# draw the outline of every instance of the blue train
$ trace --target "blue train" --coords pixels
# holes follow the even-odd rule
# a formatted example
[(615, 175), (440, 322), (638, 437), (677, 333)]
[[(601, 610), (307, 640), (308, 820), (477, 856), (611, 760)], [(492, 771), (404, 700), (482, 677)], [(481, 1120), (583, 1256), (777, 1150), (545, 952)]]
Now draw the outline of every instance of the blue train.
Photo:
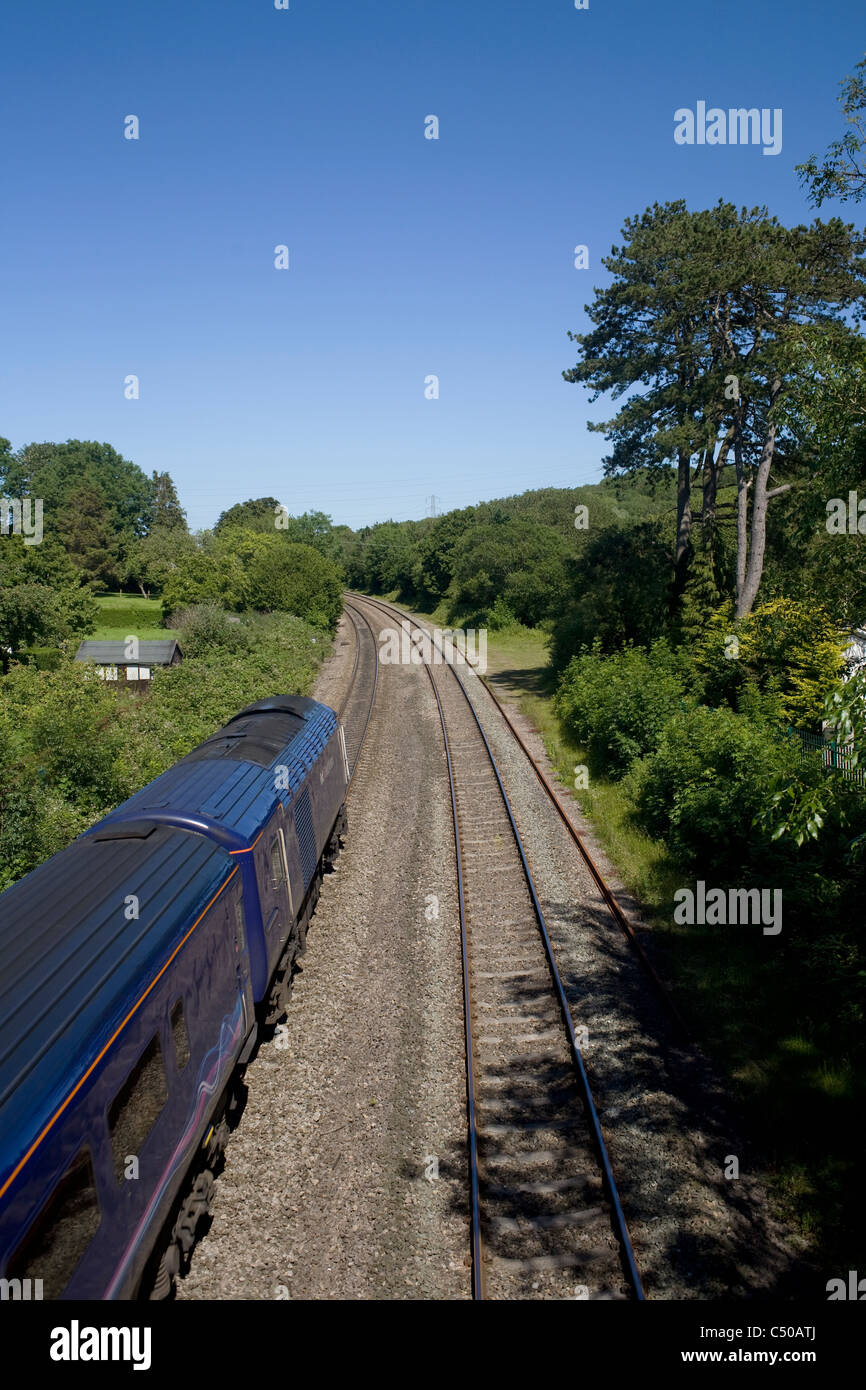
[(283, 1015), (324, 870), (331, 866), (343, 841), (348, 770), (344, 733), (333, 710), (305, 696), (277, 696), (248, 706), (213, 736), (66, 848), (0, 895), (0, 1269), (3, 1297), (115, 1299), (167, 1296), (191, 1249), (198, 1224), (210, 1207), (214, 1177), (243, 1088), (240, 1079), (261, 1030)]

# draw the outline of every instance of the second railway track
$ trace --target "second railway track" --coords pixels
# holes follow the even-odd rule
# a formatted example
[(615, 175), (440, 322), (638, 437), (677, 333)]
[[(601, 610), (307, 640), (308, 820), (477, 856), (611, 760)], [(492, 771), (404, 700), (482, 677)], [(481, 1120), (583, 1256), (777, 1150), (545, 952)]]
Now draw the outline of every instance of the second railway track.
[[(580, 1049), (578, 1031), (570, 1011), (531, 871), (493, 753), (454, 663), (424, 662), (437, 701), (447, 762), (454, 827), (463, 964), (473, 1291), (475, 1298), (644, 1298), (641, 1281)], [(394, 610), (354, 595), (347, 607), (360, 615), (365, 605), (394, 617)], [(430, 642), (422, 626), (401, 614), (415, 628), (414, 641)]]
[(375, 703), (379, 673), (378, 650), (375, 632), (366, 616), (359, 609), (346, 605), (346, 611), (354, 630), (355, 656), (348, 686), (338, 711), (338, 715), (344, 730), (347, 758), (350, 776), (349, 786), (352, 786)]

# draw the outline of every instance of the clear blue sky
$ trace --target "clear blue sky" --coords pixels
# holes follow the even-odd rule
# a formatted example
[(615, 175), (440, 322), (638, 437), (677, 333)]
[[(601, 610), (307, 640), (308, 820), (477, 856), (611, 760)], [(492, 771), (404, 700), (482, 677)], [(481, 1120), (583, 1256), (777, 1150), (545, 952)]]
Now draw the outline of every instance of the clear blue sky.
[[(559, 374), (576, 360), (565, 331), (586, 328), (584, 308), (625, 218), (655, 201), (684, 196), (693, 209), (725, 197), (748, 205), (765, 202), (784, 222), (812, 219), (792, 166), (842, 133), (837, 86), (866, 50), (862, 5), (854, 0), (726, 0), (592, 0), (585, 12), (562, 0), (296, 0), (276, 11), (271, 0), (7, 1), (0, 19), (3, 315), (0, 432), (14, 443), (75, 437), (108, 441), (143, 468), (171, 471), (193, 527), (211, 525), (222, 508), (249, 496), (276, 495), (293, 513), (317, 507), (352, 525), (423, 515), (431, 493), (441, 510), (533, 487), (596, 480), (606, 445), (584, 425), (605, 411)], [(700, 100), (711, 105), (783, 108), (783, 151), (766, 157), (760, 147), (675, 146), (673, 112)], [(140, 400), (124, 400), (123, 381), (130, 372), (140, 377)], [(123, 139), (124, 116), (140, 117), (140, 141)], [(589, 245), (590, 270), (573, 269), (573, 247)], [(274, 246), (289, 245), (291, 269), (274, 270)], [(424, 399), (426, 375), (440, 376), (440, 399)], [(424, 117), (440, 118), (440, 140), (424, 139)]]

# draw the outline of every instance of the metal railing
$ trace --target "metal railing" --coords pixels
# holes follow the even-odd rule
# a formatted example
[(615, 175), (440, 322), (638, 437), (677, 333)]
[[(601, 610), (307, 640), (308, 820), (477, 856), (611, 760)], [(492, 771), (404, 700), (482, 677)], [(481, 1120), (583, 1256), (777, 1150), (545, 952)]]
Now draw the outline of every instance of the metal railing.
[(846, 778), (862, 788), (866, 789), (866, 767), (858, 763), (853, 744), (840, 744), (834, 739), (789, 726), (787, 732), (799, 740), (803, 757), (810, 753), (819, 753), (823, 767), (840, 772)]

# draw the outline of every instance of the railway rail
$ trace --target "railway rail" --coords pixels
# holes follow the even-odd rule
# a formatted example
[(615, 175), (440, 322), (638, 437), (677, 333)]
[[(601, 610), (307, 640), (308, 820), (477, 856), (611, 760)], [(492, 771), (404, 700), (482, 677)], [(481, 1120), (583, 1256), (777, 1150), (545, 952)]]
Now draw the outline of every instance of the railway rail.
[[(551, 782), (533, 754), (503, 702), (499, 697), (486, 676), (475, 671), (501, 717), (529, 763), (536, 777), (592, 876), (613, 919), (622, 931), (658, 997), (684, 1039), (690, 1036), (688, 1027), (672, 998), (669, 990), (660, 977), (645, 952), (626, 913), (602, 873)], [(393, 617), (407, 620), (409, 615), (402, 610), (376, 600), (369, 600)], [(467, 658), (466, 664), (474, 668), (475, 663)]]
[(355, 656), (348, 686), (337, 713), (344, 730), (349, 771), (349, 790), (353, 783), (375, 703), (379, 672), (378, 649), (375, 633), (368, 619), (362, 612), (347, 605), (345, 609), (353, 626), (355, 641)]
[[(568, 1002), (533, 877), (496, 760), (460, 674), (451, 660), (424, 663), (438, 707), (448, 772), (454, 832), (463, 975), (473, 1297), (480, 1298), (587, 1297), (644, 1299), (642, 1284)], [(346, 606), (360, 614), (366, 606), (394, 617), (397, 611), (375, 600), (350, 594)], [(430, 641), (430, 635), (412, 617), (399, 613), (414, 629), (413, 641)]]

